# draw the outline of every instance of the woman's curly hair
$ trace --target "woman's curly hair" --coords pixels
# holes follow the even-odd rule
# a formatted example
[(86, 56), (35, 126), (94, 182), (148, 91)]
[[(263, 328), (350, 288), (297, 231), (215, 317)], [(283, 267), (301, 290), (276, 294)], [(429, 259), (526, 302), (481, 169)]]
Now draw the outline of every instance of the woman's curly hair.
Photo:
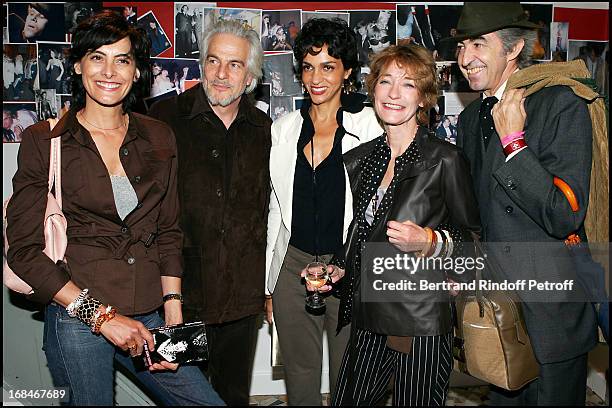
[(339, 18), (327, 19), (314, 18), (310, 20), (304, 25), (296, 38), (293, 50), (295, 59), (297, 62), (295, 69), (297, 78), (301, 80), (302, 68), (303, 61), (307, 54), (316, 55), (320, 52), (320, 48), (327, 44), (328, 48), (328, 54), (333, 57), (341, 60), (345, 70), (353, 69), (347, 81), (350, 88), (357, 87), (356, 80), (360, 64), (357, 58), (357, 41), (354, 33), (345, 21)]

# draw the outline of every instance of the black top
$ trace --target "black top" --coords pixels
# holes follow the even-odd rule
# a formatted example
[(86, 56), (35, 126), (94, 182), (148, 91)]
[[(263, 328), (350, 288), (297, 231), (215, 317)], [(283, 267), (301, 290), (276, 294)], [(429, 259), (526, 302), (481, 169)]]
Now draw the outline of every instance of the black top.
[(343, 228), (345, 197), (345, 183), (344, 166), (342, 156), (342, 141), (345, 131), (342, 125), (343, 109), (339, 108), (336, 117), (338, 127), (335, 133), (333, 146), (329, 155), (313, 170), (305, 155), (304, 148), (313, 138), (315, 130), (308, 111), (310, 106), (303, 106), (300, 112), (303, 118), (303, 123), (297, 146), (298, 153), (296, 164), (293, 192), (293, 204), (292, 230), (290, 244), (295, 247), (312, 255), (333, 254), (342, 249)]

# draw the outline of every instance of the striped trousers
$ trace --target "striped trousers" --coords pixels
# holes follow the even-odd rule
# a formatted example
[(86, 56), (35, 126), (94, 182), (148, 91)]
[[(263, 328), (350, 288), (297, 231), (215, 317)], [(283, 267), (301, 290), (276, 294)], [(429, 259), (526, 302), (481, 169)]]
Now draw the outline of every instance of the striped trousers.
[(453, 361), (452, 352), (452, 333), (434, 336), (414, 337), (411, 353), (405, 354), (386, 347), (387, 336), (356, 328), (345, 352), (337, 384), (333, 406), (365, 405), (373, 406), (383, 397), (392, 374), (394, 375), (393, 406), (443, 406), (446, 398)]

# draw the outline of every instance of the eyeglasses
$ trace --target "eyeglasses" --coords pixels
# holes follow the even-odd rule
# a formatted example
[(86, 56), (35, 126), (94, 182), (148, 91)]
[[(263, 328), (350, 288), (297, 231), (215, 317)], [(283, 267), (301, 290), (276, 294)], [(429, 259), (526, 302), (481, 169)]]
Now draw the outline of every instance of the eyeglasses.
[(389, 36), (384, 36), (386, 37), (382, 37), (380, 40), (376, 39), (369, 39), (369, 43), (372, 45), (377, 45), (380, 43), (384, 44), (385, 43), (389, 42)]

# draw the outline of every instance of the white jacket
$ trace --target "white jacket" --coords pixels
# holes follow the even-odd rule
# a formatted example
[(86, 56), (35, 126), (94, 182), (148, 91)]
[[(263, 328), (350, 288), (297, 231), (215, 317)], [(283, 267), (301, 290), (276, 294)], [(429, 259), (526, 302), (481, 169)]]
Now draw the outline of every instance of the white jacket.
[[(281, 117), (273, 123), (271, 131), (272, 141), (270, 156), (270, 163), (271, 193), (268, 218), (266, 260), (266, 294), (271, 294), (274, 290), (286, 253), (291, 235), (293, 190), (297, 152), (297, 146), (302, 127), (303, 119), (299, 110)], [(358, 113), (343, 112), (343, 126), (346, 132), (342, 140), (342, 154), (381, 135), (383, 130), (378, 123), (373, 108), (365, 107)], [(348, 228), (352, 219), (352, 197), (348, 175), (345, 168), (345, 202), (343, 232), (343, 241), (346, 239)]]

